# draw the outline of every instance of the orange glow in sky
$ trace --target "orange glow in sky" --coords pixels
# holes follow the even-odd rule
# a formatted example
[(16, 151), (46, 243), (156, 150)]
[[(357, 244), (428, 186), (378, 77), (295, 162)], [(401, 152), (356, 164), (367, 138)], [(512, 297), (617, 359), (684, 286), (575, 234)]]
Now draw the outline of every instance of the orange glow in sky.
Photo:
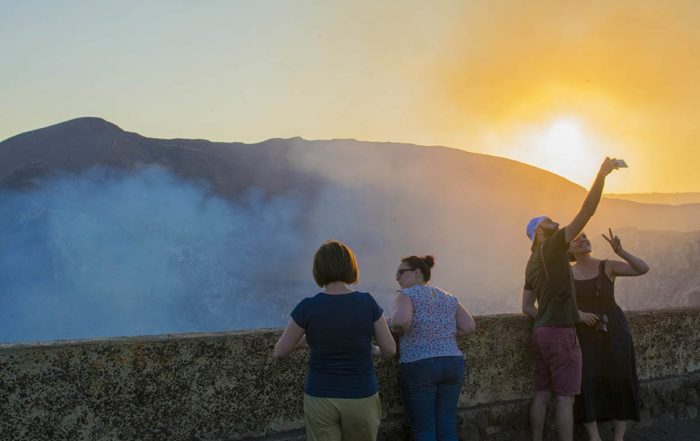
[(498, 155), (518, 160), (556, 173), (584, 186), (589, 186), (592, 174), (600, 164), (600, 158), (607, 154), (603, 146), (603, 142), (595, 138), (593, 134), (589, 132), (583, 122), (571, 116), (561, 116), (552, 120), (539, 125), (532, 125), (518, 129), (512, 138), (495, 135), (489, 140), (487, 145)]
[(584, 186), (589, 186), (604, 155), (624, 158), (630, 167), (606, 183), (609, 192), (667, 192), (700, 191), (700, 123), (700, 2), (676, 0), (664, 2), (637, 0), (576, 2), (496, 0), (486, 2), (457, 0), (381, 2), (367, 0), (271, 2), (235, 1), (206, 3), (155, 1), (145, 3), (126, 0), (122, 2), (8, 3), (0, 16), (0, 139), (75, 117), (98, 116), (146, 136), (256, 142), (273, 137), (317, 139), (345, 138), (447, 146), (516, 159), (554, 172)]

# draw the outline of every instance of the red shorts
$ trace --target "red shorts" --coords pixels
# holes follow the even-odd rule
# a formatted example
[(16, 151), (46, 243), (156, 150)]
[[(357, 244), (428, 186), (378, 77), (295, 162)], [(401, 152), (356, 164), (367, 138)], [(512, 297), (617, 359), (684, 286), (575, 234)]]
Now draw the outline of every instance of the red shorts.
[(580, 394), (582, 370), (582, 357), (580, 347), (575, 328), (559, 327), (536, 327), (533, 332), (533, 345), (535, 357), (535, 391), (550, 391), (559, 396), (572, 396)]

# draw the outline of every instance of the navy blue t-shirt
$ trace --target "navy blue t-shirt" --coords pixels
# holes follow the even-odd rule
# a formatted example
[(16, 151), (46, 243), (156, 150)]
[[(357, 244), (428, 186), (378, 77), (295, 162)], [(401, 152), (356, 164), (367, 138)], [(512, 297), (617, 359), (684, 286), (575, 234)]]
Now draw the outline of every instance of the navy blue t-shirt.
[(369, 293), (353, 292), (353, 293), (332, 295), (320, 293), (313, 297), (304, 299), (294, 308), (291, 315), (296, 324), (305, 329), (306, 338), (310, 348), (309, 370), (304, 391), (311, 396), (329, 398), (364, 398), (377, 393), (378, 386), (371, 353), (371, 341), (374, 334), (374, 322), (381, 317), (383, 310)]

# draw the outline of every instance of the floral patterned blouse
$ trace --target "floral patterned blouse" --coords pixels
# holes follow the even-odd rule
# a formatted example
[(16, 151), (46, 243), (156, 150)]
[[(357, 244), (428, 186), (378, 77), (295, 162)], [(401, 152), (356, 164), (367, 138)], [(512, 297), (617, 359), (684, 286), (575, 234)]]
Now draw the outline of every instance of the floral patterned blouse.
[(400, 362), (405, 363), (433, 357), (454, 356), (462, 356), (462, 352), (458, 349), (456, 338), (456, 311), (458, 304), (458, 299), (446, 291), (430, 285), (416, 285), (412, 287), (401, 289), (401, 292), (411, 300), (413, 308), (413, 318), (410, 328), (400, 337)]

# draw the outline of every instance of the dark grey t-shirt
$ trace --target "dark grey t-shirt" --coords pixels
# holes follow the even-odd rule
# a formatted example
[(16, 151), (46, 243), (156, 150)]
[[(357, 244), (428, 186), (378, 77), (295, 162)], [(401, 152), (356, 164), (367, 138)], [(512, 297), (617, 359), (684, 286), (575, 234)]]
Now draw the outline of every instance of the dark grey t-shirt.
[(573, 277), (567, 254), (569, 244), (565, 241), (565, 228), (561, 228), (549, 238), (544, 241), (540, 248), (534, 250), (529, 259), (526, 267), (525, 282), (525, 289), (534, 292), (538, 303), (538, 311), (534, 327), (572, 325), (579, 321)]

